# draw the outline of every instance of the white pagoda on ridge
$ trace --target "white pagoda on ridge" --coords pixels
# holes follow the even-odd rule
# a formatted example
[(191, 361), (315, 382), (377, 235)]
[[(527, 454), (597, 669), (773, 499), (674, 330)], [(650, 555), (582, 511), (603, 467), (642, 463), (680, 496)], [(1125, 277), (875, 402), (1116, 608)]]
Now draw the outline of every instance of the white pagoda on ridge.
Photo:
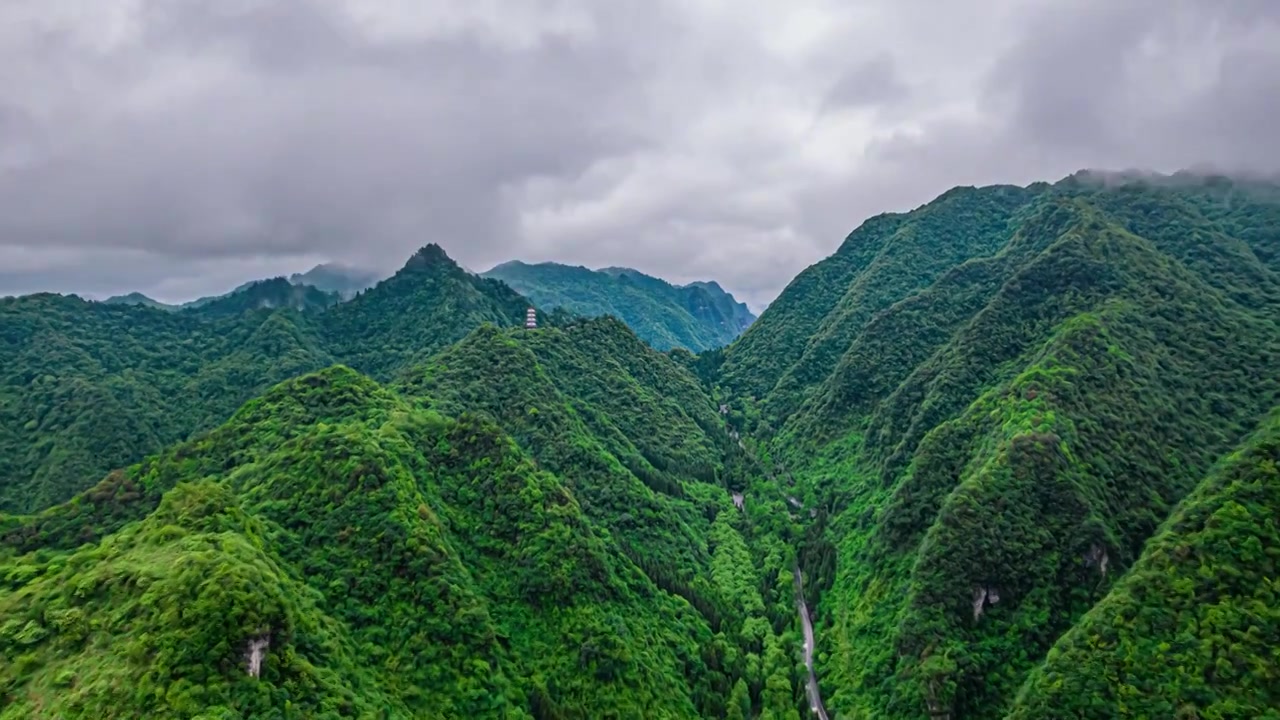
[(525, 327), (527, 329), (537, 329), (537, 316), (535, 308), (531, 307), (527, 309)]

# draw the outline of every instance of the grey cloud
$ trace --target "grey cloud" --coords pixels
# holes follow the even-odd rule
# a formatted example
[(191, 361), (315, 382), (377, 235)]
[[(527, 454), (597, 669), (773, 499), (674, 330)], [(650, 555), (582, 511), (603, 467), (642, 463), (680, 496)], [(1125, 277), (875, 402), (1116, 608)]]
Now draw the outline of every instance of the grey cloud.
[(1167, 172), (1194, 167), (1211, 167), (1224, 172), (1275, 172), (1280, 169), (1280, 135), (1275, 128), (1280, 92), (1280, 7), (1268, 2), (1236, 3), (1149, 0), (1121, 3), (1092, 1), (1043, 4), (1017, 14), (1008, 32), (1017, 40), (995, 56), (973, 85), (973, 108), (962, 114), (937, 118), (909, 131), (889, 131), (870, 143), (854, 169), (840, 181), (814, 190), (802, 199), (815, 234), (837, 234), (842, 218), (911, 209), (953, 186), (1057, 179), (1082, 168), (1145, 169)]
[(126, 291), (138, 291), (165, 302), (181, 302), (198, 297), (224, 293), (251, 278), (263, 278), (289, 274), (299, 267), (311, 267), (325, 258), (317, 255), (255, 256), (212, 258), (182, 258), (114, 247), (43, 250), (0, 246), (0, 296), (48, 291), (52, 288), (74, 293), (86, 298), (101, 299)]
[(869, 104), (882, 104), (903, 99), (909, 92), (908, 85), (900, 75), (893, 57), (887, 53), (882, 53), (871, 59), (851, 67), (838, 78), (826, 95), (823, 104), (824, 110), (835, 110), (848, 107), (857, 107)]
[[(571, 47), (554, 40), (530, 52), (491, 51), (462, 36), (400, 47), (360, 36), (320, 4), (276, 4), (238, 15), (199, 10), (205, 3), (149, 3), (139, 16), (140, 44), (115, 58), (133, 86), (117, 88), (123, 94), (150, 90), (161, 97), (117, 103), (104, 112), (82, 107), (91, 117), (80, 127), (71, 127), (41, 162), (0, 175), (0, 236), (35, 245), (118, 246), (180, 256), (233, 256), (246, 253), (349, 252), (383, 248), (401, 262), (410, 250), (432, 239), (455, 244), (497, 242), (503, 231), (497, 192), (503, 183), (533, 174), (571, 172), (591, 157), (635, 142), (606, 123), (616, 83), (625, 80), (625, 67), (612, 67), (597, 47)], [(34, 48), (65, 56), (63, 47)], [(580, 104), (597, 108), (601, 115), (581, 112)]]
[(391, 269), (425, 242), (438, 242), (465, 265), (482, 268), (510, 258), (633, 267), (679, 281), (711, 277), (760, 308), (805, 265), (832, 251), (848, 231), (873, 213), (914, 208), (956, 184), (1051, 180), (1083, 167), (1175, 169), (1206, 163), (1227, 169), (1280, 170), (1275, 118), (1280, 111), (1280, 8), (1269, 0), (985, 1), (953, 7), (930, 3), (806, 0), (726, 6), (715, 3), (562, 0), (513, 4), (328, 0), (207, 2), (164, 0), (84, 4), (61, 0), (19, 0), (0, 8), (0, 293), (45, 289), (106, 293), (134, 289), (174, 295), (218, 292), (258, 274), (278, 274), (330, 259)]
[(1008, 112), (1007, 122), (1016, 142), (1044, 148), (1047, 152), (1075, 160), (1081, 165), (1158, 167), (1170, 170), (1208, 161), (1225, 168), (1253, 170), (1280, 165), (1280, 134), (1275, 131), (1276, 90), (1280, 83), (1280, 5), (1260, 2), (1224, 3), (1195, 0), (1114, 3), (1090, 1), (1071, 8), (1057, 7), (1029, 20), (1023, 40), (1000, 64), (986, 87), (994, 107)]

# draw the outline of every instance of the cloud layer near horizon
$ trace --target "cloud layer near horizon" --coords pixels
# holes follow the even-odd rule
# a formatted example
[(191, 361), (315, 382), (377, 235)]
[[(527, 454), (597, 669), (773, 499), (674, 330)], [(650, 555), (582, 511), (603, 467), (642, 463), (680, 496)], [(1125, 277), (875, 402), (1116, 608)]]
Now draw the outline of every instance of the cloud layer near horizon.
[(943, 4), (924, 0), (731, 2), (724, 0), (475, 0), (465, 3), (413, 0), (112, 0), (15, 0), (0, 6), (0, 294), (52, 290), (99, 295), (135, 289), (172, 301), (225, 290), (242, 281), (334, 260), (391, 270), (419, 246), (437, 241), (461, 263), (479, 270), (508, 259), (630, 266), (676, 281), (715, 279), (757, 309), (773, 298), (798, 270), (833, 251), (847, 232), (871, 214), (917, 206), (955, 185), (1052, 180), (1083, 167), (1170, 171), (1197, 165), (1265, 172), (1280, 170), (1280, 5), (1266, 0), (987, 0)]

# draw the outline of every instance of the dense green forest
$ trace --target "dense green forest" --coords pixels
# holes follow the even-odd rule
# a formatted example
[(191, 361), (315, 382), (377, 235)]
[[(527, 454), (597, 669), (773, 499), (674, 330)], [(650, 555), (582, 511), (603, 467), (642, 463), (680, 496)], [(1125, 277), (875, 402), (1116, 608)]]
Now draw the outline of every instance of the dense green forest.
[(109, 297), (101, 302), (111, 305), (136, 305), (176, 312), (185, 311), (199, 311), (211, 306), (211, 311), (207, 316), (226, 316), (257, 308), (270, 309), (284, 307), (292, 307), (300, 311), (309, 311), (323, 309), (339, 302), (341, 298), (337, 293), (325, 292), (314, 286), (298, 286), (282, 277), (245, 282), (229, 292), (214, 296), (205, 296), (180, 304), (163, 303), (138, 292)]
[[(224, 310), (232, 309), (238, 303), (244, 309), (253, 306), (272, 308), (290, 306), (300, 310), (322, 309), (342, 300), (348, 300), (377, 284), (381, 277), (372, 271), (331, 263), (318, 265), (304, 273), (294, 273), (287, 279), (280, 277), (246, 282), (225, 294), (203, 297), (180, 304), (165, 304), (138, 292), (134, 292), (110, 297), (103, 301), (108, 304), (139, 305), (170, 310), (198, 309), (218, 301), (232, 301), (220, 303)], [(300, 287), (298, 291), (290, 291), (286, 284)]]
[[(802, 552), (819, 612), (818, 670), (829, 711), (853, 718), (1001, 718), (1051, 647), (1123, 578), (1162, 523), (1219, 459), (1239, 445), (1280, 400), (1280, 197), (1276, 186), (1181, 176), (1154, 182), (1109, 183), (1083, 173), (1052, 186), (959, 188), (910, 213), (873, 218), (849, 236), (836, 255), (802, 273), (739, 342), (697, 364), (731, 409), (731, 419), (795, 494), (821, 509)], [(1126, 706), (1135, 717), (1161, 717), (1157, 671), (1135, 662), (1128, 670), (1153, 676), (1134, 681)], [(1275, 662), (1253, 646), (1241, 645), (1238, 668)], [(1021, 705), (1019, 717), (1059, 717), (1050, 704)], [(1209, 694), (1187, 696), (1194, 713), (1210, 706)], [(1223, 555), (1223, 563), (1252, 563), (1243, 555)], [(1273, 637), (1277, 626), (1260, 618), (1260, 631)]]
[(183, 311), (40, 294), (0, 303), (0, 717), (261, 717), (754, 718), (796, 720), (809, 716), (794, 580), (799, 569), (816, 628), (816, 677), (830, 718), (1280, 718), (1276, 563), (1280, 554), (1280, 186), (1218, 177), (1119, 178), (1083, 172), (1054, 184), (958, 188), (911, 212), (876, 216), (853, 231), (833, 255), (803, 272), (741, 337), (724, 348), (657, 342), (623, 313), (542, 300), (539, 330), (520, 329), (529, 301), (506, 283), (469, 274), (432, 245), (375, 288), (344, 297), (284, 280), (264, 282)]
[(628, 268), (608, 268), (596, 270), (553, 263), (529, 264), (513, 261), (495, 267), (483, 276), (500, 279), (544, 309), (562, 308), (576, 315), (591, 317), (611, 315), (625, 321), (641, 339), (660, 350), (679, 348), (699, 352), (726, 346), (756, 320), (748, 308), (714, 282), (699, 282), (680, 287)]
[(1183, 501), (1126, 576), (1058, 642), (1019, 693), (1010, 719), (1044, 717), (1056, 714), (1100, 719), (1137, 717), (1280, 718), (1280, 513), (1280, 413), (1275, 413), (1240, 450), (1232, 453)]
[[(279, 385), (210, 434), (111, 476), (76, 500), (3, 528), (8, 556), (0, 598), (0, 691), (8, 700), (0, 717), (413, 717), (685, 717), (720, 714), (735, 682), (772, 669), (790, 683), (789, 655), (777, 669), (729, 652), (729, 645), (685, 599), (660, 589), (622, 552), (607, 528), (588, 519), (562, 477), (536, 465), (492, 422), (468, 414), (453, 420), (406, 401), (349, 369), (338, 367)], [(708, 488), (702, 498), (708, 512), (734, 513), (725, 493)], [(260, 640), (267, 658), (257, 679), (247, 672), (246, 653)], [(748, 564), (748, 588), (725, 587), (752, 595), (758, 591)], [(740, 546), (744, 539), (727, 521), (724, 532)]]
[(239, 406), (276, 383), (341, 361), (382, 381), (463, 336), (485, 321), (510, 326), (523, 323), (527, 301), (497, 281), (479, 279), (461, 269), (437, 246), (427, 246), (378, 289), (337, 305), (337, 295), (278, 279), (248, 284), (239, 291), (174, 313), (145, 306), (86, 302), (76, 297), (46, 294), (0, 299), (0, 511), (30, 512), (67, 499), (107, 473), (226, 420)]

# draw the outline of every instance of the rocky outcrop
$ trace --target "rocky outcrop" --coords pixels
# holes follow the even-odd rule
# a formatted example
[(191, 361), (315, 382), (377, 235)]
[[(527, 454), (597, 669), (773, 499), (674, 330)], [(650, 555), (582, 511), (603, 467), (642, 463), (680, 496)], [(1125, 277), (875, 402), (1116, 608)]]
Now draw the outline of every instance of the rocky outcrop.
[(263, 634), (249, 640), (244, 656), (246, 664), (246, 672), (252, 677), (257, 679), (260, 675), (265, 656), (270, 644), (270, 639), (268, 634)]
[(993, 587), (977, 586), (973, 588), (973, 596), (972, 604), (974, 616), (974, 622), (978, 621), (984, 612), (986, 607), (1000, 603), (1000, 597), (998, 589)]

